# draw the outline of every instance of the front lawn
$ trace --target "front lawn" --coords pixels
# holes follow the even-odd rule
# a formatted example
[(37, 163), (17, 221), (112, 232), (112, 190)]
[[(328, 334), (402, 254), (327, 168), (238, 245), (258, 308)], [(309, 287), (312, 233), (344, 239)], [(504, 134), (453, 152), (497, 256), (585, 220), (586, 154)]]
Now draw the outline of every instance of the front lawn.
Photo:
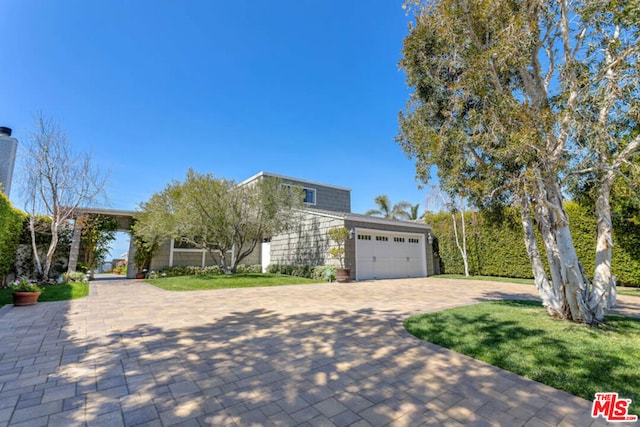
[[(513, 283), (533, 285), (534, 283), (533, 279), (510, 278), (494, 276), (471, 276), (467, 277), (462, 274), (443, 274), (439, 275), (429, 276), (434, 278), (453, 279), (478, 280), (487, 281), (491, 281)], [(636, 296), (640, 297), (640, 288), (616, 286), (617, 294)]]
[(201, 290), (231, 288), (239, 288), (290, 285), (299, 284), (318, 283), (323, 281), (279, 274), (245, 273), (237, 273), (232, 275), (218, 274), (220, 275), (195, 275), (171, 277), (152, 279), (147, 280), (148, 283), (163, 289), (173, 291), (182, 291)]
[(483, 303), (434, 313), (418, 315), (405, 320), (404, 326), (412, 334), (421, 339), (453, 350), (592, 401), (596, 392), (618, 392), (621, 397), (633, 399), (629, 414), (640, 414), (640, 319), (611, 315), (607, 316), (607, 324), (599, 329), (551, 319), (538, 302), (526, 301), (499, 301)]
[[(37, 302), (42, 302), (68, 300), (85, 297), (89, 294), (89, 283), (73, 282), (75, 283), (59, 284), (42, 286), (43, 290)], [(7, 304), (12, 304), (12, 289), (0, 289), (0, 306)]]

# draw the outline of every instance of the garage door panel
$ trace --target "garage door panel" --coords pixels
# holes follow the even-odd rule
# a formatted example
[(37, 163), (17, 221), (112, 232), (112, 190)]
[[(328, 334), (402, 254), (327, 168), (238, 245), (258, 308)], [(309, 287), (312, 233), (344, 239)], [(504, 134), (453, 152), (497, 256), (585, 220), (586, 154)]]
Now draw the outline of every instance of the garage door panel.
[(359, 230), (356, 245), (356, 272), (358, 280), (390, 278), (422, 277), (426, 274), (424, 263), (424, 235), (407, 233), (380, 232), (372, 230)]

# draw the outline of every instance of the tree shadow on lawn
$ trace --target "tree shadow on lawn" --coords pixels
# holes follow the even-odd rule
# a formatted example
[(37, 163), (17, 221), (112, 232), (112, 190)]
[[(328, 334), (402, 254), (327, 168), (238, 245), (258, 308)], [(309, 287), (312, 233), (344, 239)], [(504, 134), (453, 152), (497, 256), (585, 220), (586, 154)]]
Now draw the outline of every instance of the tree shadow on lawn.
[[(118, 424), (131, 425), (159, 419), (165, 425), (189, 421), (207, 425), (266, 423), (297, 425), (311, 420), (345, 425), (364, 420), (373, 425), (386, 424), (399, 419), (411, 425), (427, 422), (445, 422), (450, 416), (462, 422), (489, 420), (502, 424), (521, 425), (534, 415), (555, 423), (567, 416), (575, 424), (589, 416), (589, 406), (570, 400), (564, 394), (455, 354), (436, 346), (399, 335), (390, 326), (390, 313), (366, 309), (355, 312), (335, 311), (326, 313), (284, 315), (268, 310), (236, 312), (199, 326), (174, 328), (143, 324), (102, 337), (79, 339), (73, 331), (65, 329), (66, 313), (41, 320), (47, 334), (37, 347), (42, 354), (31, 361), (40, 374), (24, 383), (16, 379), (23, 369), (19, 356), (10, 365), (2, 365), (0, 397), (13, 399), (15, 406), (10, 422), (86, 423), (90, 425)], [(28, 343), (22, 338), (14, 336), (6, 341), (9, 345), (0, 350), (0, 360), (8, 360), (24, 351)], [(43, 416), (26, 405), (51, 405), (58, 401), (62, 412)], [(449, 408), (467, 408), (458, 412)], [(47, 351), (53, 360), (47, 362)]]
[(629, 359), (620, 357), (619, 352), (633, 352), (634, 348), (608, 348), (605, 343), (597, 343), (599, 334), (617, 333), (623, 335), (639, 329), (637, 325), (640, 319), (610, 316), (612, 323), (607, 330), (593, 330), (584, 326), (566, 323), (566, 329), (571, 331), (573, 343), (556, 337), (557, 328), (544, 326), (562, 326), (561, 322), (547, 317), (539, 301), (525, 301), (503, 300), (493, 303), (518, 308), (540, 308), (539, 315), (542, 322), (537, 319), (531, 320), (531, 326), (522, 326), (521, 322), (506, 319), (502, 320), (498, 314), (480, 312), (468, 314), (443, 312), (428, 314), (428, 322), (410, 319), (406, 323), (411, 332), (428, 341), (459, 352), (529, 378), (591, 400), (596, 392), (615, 391), (635, 402), (640, 399), (640, 380)]

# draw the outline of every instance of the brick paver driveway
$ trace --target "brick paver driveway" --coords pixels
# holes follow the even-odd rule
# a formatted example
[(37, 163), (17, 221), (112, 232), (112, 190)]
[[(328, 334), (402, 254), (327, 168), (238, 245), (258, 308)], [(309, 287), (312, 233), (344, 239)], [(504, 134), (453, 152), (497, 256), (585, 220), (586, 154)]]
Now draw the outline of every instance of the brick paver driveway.
[[(94, 282), (90, 298), (18, 308), (4, 307), (0, 312), (0, 426), (79, 425), (113, 426), (228, 425), (460, 425), (563, 425), (582, 426), (591, 424), (589, 402), (411, 337), (402, 328), (402, 321), (407, 315), (497, 298), (532, 298), (534, 290), (532, 286), (422, 278), (346, 284), (329, 284), (171, 293), (136, 281)], [(636, 298), (621, 298), (622, 309), (640, 313)]]

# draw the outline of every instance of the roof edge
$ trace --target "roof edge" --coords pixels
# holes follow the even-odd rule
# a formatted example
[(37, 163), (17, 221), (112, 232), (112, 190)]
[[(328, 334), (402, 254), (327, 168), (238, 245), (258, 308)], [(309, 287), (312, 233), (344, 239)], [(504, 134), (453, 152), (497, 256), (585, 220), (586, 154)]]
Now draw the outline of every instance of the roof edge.
[(351, 192), (351, 188), (344, 187), (335, 185), (318, 182), (305, 179), (287, 176), (279, 174), (263, 171), (261, 171), (245, 180), (239, 183), (240, 186), (244, 185), (261, 177), (272, 177), (282, 179), (290, 180), (312, 185), (319, 185), (325, 187), (337, 189)]
[(357, 221), (375, 224), (379, 224), (401, 226), (423, 228), (428, 230), (432, 230), (431, 226), (425, 223), (420, 223), (404, 221), (392, 220), (387, 220), (387, 219), (368, 216), (348, 213), (344, 217), (345, 220)]

